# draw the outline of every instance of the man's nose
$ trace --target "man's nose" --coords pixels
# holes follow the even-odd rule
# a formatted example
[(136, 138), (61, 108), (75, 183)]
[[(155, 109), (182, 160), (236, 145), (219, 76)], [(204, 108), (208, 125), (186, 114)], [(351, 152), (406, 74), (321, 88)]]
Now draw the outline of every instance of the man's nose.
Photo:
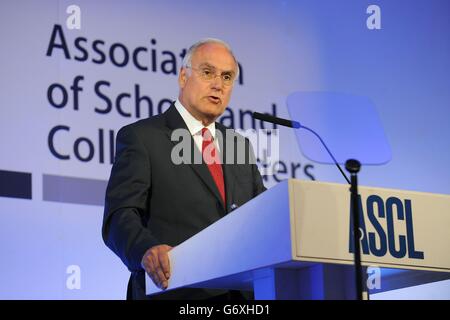
[(222, 90), (223, 88), (223, 81), (221, 75), (217, 75), (212, 79), (211, 84), (211, 88), (215, 89), (216, 90)]

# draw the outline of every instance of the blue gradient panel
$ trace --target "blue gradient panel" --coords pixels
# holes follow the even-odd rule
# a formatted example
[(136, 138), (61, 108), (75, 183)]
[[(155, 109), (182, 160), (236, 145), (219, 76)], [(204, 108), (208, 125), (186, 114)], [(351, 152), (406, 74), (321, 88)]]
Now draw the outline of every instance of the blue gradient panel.
[[(372, 102), (366, 97), (340, 93), (326, 92), (296, 92), (289, 95), (287, 99), (287, 104), (291, 119), (300, 122), (301, 126), (308, 128), (314, 132), (321, 138), (338, 163), (344, 163), (349, 159), (357, 159), (363, 164), (375, 165), (387, 163), (391, 158), (391, 152), (381, 123)], [(296, 137), (301, 150), (306, 157), (313, 161), (321, 163), (334, 163), (317, 136), (304, 128), (295, 129)]]

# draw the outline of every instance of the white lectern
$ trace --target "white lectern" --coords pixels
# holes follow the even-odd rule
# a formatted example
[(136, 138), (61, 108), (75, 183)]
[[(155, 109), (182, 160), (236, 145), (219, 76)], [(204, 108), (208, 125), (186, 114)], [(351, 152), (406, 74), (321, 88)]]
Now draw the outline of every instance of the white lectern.
[[(255, 299), (354, 299), (354, 276), (352, 272), (353, 257), (351, 241), (350, 196), (348, 185), (290, 179), (280, 183), (229, 214), (171, 250), (169, 254), (172, 273), (168, 290), (184, 287), (254, 290)], [(415, 270), (450, 272), (450, 255), (448, 249), (450, 245), (450, 196), (379, 188), (359, 187), (360, 203), (363, 218), (361, 226), (362, 265)], [(146, 276), (146, 294), (156, 294), (162, 291)]]

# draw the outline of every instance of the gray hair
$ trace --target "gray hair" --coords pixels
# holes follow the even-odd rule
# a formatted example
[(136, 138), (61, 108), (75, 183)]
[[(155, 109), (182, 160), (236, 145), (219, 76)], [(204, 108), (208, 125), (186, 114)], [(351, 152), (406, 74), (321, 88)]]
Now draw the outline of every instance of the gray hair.
[(188, 68), (192, 66), (192, 57), (196, 50), (203, 45), (212, 43), (219, 44), (223, 46), (229, 51), (233, 58), (236, 64), (237, 71), (236, 74), (236, 78), (240, 77), (239, 76), (239, 66), (236, 58), (230, 46), (225, 42), (219, 39), (213, 38), (204, 38), (197, 42), (192, 45), (187, 51), (183, 59), (182, 63), (182, 67)]

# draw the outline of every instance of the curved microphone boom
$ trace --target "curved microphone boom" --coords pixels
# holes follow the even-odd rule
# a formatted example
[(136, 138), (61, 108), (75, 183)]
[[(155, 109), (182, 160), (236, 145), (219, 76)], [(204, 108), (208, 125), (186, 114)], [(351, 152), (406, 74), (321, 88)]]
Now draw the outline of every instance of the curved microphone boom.
[(253, 112), (253, 118), (263, 121), (287, 127), (298, 129), (302, 128), (312, 133), (317, 137), (324, 147), (330, 156), (336, 166), (339, 170), (343, 177), (344, 177), (348, 184), (352, 184), (348, 178), (345, 174), (333, 155), (320, 136), (313, 130), (300, 124), (299, 122), (285, 119), (266, 114), (261, 113), (257, 112)]

